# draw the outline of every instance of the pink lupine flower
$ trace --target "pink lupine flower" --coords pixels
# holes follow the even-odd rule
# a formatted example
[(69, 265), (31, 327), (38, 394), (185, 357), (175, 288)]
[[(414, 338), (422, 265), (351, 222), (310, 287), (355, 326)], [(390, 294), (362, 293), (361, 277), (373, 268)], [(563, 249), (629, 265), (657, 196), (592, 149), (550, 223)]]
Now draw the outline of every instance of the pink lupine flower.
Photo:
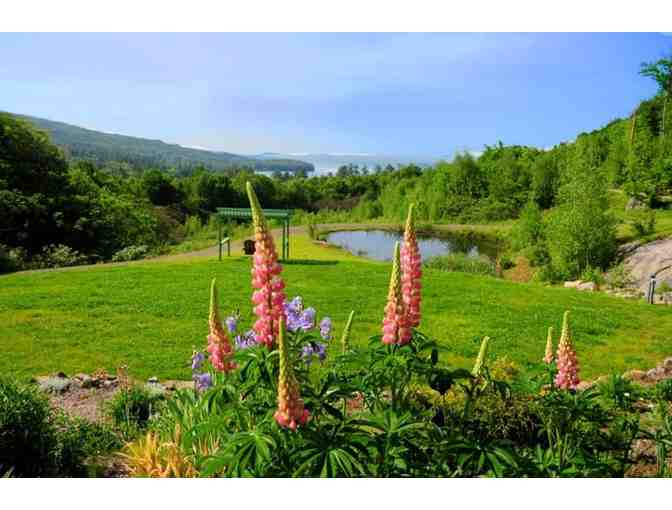
[(553, 351), (553, 327), (549, 327), (548, 330), (547, 341), (545, 351), (545, 355), (543, 359), (543, 362), (549, 365), (553, 362), (554, 358)]
[(257, 342), (265, 345), (271, 350), (279, 330), (279, 321), (284, 315), (283, 304), (285, 300), (284, 283), (280, 276), (283, 267), (278, 263), (278, 258), (272, 237), (258, 200), (251, 183), (247, 182), (247, 191), (252, 211), (255, 233), (255, 252), (253, 260), (252, 277), (252, 286), (256, 289), (252, 297), (252, 302), (256, 305), (254, 311), (258, 318), (253, 327)]
[(305, 409), (303, 401), (300, 397), (298, 385), (290, 358), (289, 348), (286, 343), (285, 334), (285, 324), (283, 317), (279, 321), (278, 343), (279, 357), (278, 405), (278, 408), (273, 417), (281, 427), (296, 430), (298, 425), (304, 425), (308, 420), (310, 416), (309, 411)]
[(211, 294), (209, 320), (209, 330), (207, 351), (210, 353), (210, 360), (214, 369), (221, 372), (227, 372), (238, 367), (235, 363), (230, 360), (233, 354), (233, 347), (223, 326), (220, 318), (219, 311), (218, 295), (215, 278), (211, 285)]
[(421, 256), (416, 237), (414, 215), (414, 204), (411, 204), (409, 208), (405, 231), (403, 244), (401, 248), (402, 292), (407, 315), (407, 319), (409, 327), (419, 327), (421, 316), (420, 310), (421, 298), (421, 278), (422, 274), (421, 265)]
[(571, 334), (569, 326), (569, 313), (567, 310), (564, 315), (562, 332), (557, 351), (557, 358), (556, 363), (558, 371), (555, 380), (555, 384), (558, 388), (565, 389), (576, 389), (579, 383), (579, 367), (576, 353), (572, 344)]
[(383, 322), (383, 334), (382, 341), (386, 344), (394, 344), (405, 345), (411, 340), (411, 330), (408, 324), (408, 320), (403, 299), (401, 285), (400, 256), (400, 245), (397, 241), (395, 248), (387, 304), (385, 308), (385, 314)]

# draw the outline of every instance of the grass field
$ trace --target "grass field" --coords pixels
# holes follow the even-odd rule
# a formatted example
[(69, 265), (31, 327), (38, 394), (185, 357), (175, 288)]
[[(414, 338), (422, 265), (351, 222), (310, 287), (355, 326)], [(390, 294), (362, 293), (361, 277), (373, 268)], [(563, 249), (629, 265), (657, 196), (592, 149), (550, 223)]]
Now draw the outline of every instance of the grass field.
[[(247, 325), (252, 320), (249, 258), (233, 257), (221, 263), (195, 256), (168, 261), (149, 261), (123, 265), (16, 274), (0, 278), (0, 373), (11, 373), (22, 378), (62, 370), (69, 373), (128, 365), (132, 376), (189, 379), (188, 361), (193, 347), (203, 348), (207, 331), (208, 294), (211, 277), (218, 277), (223, 314), (239, 308)], [(493, 339), (492, 350), (495, 356), (506, 356), (521, 364), (538, 361), (543, 355), (547, 326), (552, 325), (559, 331), (563, 310), (571, 309), (574, 335), (585, 377), (636, 368), (648, 368), (672, 352), (672, 315), (667, 308), (629, 302), (619, 298), (533, 284), (520, 284), (488, 277), (428, 270), (425, 274), (422, 330), (438, 339), (446, 347), (445, 360), (457, 365), (469, 366), (477, 352), (480, 337), (487, 334)], [(292, 249), (295, 259), (284, 266), (288, 297), (300, 295), (322, 315), (332, 316), (337, 337), (350, 310), (357, 310), (353, 341), (364, 342), (370, 335), (378, 333), (386, 299), (389, 265), (360, 259), (339, 250), (314, 244), (305, 236), (295, 236)]]

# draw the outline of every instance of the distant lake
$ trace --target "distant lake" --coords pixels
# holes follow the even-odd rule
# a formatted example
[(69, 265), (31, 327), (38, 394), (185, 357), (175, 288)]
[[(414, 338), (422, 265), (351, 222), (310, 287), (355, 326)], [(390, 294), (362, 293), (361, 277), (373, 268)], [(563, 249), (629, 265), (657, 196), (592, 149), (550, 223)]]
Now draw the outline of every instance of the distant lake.
[[(403, 240), (403, 234), (394, 232), (379, 230), (369, 230), (365, 231), (341, 231), (329, 233), (326, 237), (328, 243), (342, 248), (357, 256), (361, 256), (377, 260), (387, 261), (391, 260), (395, 242)], [(491, 241), (473, 238), (464, 234), (452, 233), (441, 233), (441, 236), (418, 236), (418, 243), (423, 261), (435, 256), (457, 253), (464, 253), (470, 256), (476, 257), (484, 255), (491, 259), (496, 258), (498, 251), (497, 244)]]

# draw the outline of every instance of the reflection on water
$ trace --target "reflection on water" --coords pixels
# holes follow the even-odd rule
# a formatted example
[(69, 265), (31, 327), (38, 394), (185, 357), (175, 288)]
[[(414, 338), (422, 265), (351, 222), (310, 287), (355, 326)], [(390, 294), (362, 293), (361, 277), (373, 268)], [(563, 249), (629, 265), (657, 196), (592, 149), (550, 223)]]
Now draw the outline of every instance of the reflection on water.
[[(326, 239), (328, 243), (339, 246), (355, 255), (378, 260), (391, 260), (395, 242), (402, 240), (403, 234), (379, 230), (369, 230), (367, 231), (347, 231), (333, 232), (327, 235)], [(465, 235), (452, 233), (442, 233), (440, 237), (418, 237), (418, 243), (423, 261), (438, 255), (446, 255), (452, 253), (464, 253), (471, 256), (485, 255), (494, 259), (498, 253), (496, 244), (488, 241), (472, 239)]]

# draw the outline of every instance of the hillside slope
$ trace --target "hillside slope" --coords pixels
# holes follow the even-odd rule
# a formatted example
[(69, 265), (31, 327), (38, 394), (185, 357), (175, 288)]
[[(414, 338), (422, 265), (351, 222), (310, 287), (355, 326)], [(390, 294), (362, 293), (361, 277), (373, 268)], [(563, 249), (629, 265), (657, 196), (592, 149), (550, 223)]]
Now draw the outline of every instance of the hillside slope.
[(123, 161), (135, 167), (150, 167), (188, 169), (199, 165), (203, 165), (213, 170), (222, 170), (234, 167), (248, 167), (260, 171), (300, 171), (313, 172), (313, 165), (299, 160), (275, 158), (266, 160), (261, 160), (225, 152), (217, 152), (185, 147), (175, 144), (169, 144), (162, 141), (101, 132), (83, 128), (66, 123), (17, 114), (13, 114), (48, 132), (56, 145), (63, 147), (72, 158), (89, 160), (99, 163), (114, 161)]

